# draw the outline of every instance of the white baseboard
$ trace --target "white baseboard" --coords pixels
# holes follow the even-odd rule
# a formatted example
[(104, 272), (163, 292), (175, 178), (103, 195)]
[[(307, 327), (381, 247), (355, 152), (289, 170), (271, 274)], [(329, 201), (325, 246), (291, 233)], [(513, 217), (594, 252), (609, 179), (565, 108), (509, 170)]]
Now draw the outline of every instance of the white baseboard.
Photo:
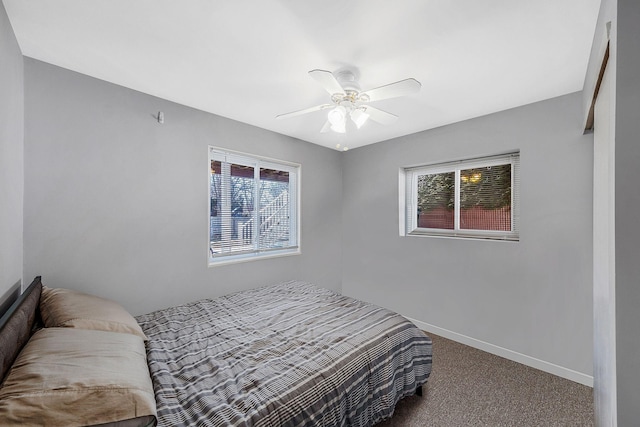
[(405, 316), (409, 320), (421, 329), (443, 337), (487, 352), (552, 374), (593, 388), (593, 377), (577, 371), (554, 364), (501, 347), (473, 338), (454, 332)]

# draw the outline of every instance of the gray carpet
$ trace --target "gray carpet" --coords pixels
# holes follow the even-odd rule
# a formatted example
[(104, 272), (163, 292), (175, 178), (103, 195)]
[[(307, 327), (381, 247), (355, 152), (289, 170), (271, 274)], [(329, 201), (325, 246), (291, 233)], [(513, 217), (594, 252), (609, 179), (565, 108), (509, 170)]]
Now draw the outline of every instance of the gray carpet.
[(423, 393), (423, 397), (411, 396), (399, 402), (392, 418), (377, 425), (377, 427), (478, 426), (594, 426), (593, 393), (591, 388), (429, 333), (433, 340), (434, 356), (432, 373)]

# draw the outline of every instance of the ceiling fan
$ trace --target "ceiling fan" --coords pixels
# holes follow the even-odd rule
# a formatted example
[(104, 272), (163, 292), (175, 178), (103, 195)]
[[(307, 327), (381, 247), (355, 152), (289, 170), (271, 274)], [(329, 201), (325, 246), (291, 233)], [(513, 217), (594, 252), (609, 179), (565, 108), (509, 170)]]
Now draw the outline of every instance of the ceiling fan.
[(386, 126), (396, 121), (398, 116), (371, 106), (367, 103), (376, 101), (408, 95), (420, 91), (421, 83), (414, 79), (410, 78), (385, 85), (365, 91), (361, 91), (354, 73), (348, 70), (341, 71), (334, 74), (329, 71), (316, 69), (308, 72), (310, 76), (316, 80), (331, 96), (331, 102), (313, 107), (276, 116), (277, 119), (288, 118), (321, 110), (331, 109), (327, 116), (327, 120), (320, 132), (324, 133), (330, 130), (340, 133), (345, 133), (348, 128), (359, 128), (369, 119)]

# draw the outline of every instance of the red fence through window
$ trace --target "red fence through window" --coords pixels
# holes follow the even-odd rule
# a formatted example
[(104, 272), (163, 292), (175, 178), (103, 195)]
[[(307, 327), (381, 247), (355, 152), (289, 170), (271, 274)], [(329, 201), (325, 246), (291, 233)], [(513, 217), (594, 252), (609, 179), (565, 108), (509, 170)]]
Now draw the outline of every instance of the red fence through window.
[[(460, 229), (477, 230), (511, 231), (511, 207), (509, 206), (497, 209), (486, 209), (480, 206), (475, 206), (469, 209), (461, 209), (460, 214)], [(449, 229), (454, 229), (454, 211), (442, 207), (420, 213), (418, 217), (418, 228), (424, 228)]]

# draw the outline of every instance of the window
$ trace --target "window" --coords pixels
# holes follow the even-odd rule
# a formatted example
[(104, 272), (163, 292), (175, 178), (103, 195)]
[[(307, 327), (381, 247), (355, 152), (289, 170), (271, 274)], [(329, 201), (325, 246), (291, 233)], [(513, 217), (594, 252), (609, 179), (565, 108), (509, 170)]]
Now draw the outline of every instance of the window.
[(519, 152), (505, 155), (401, 169), (400, 179), (401, 195), (401, 235), (422, 235), (512, 240), (519, 240), (518, 226), (519, 214)]
[(209, 264), (251, 259), (259, 257), (299, 253), (298, 183), (300, 172), (300, 165), (282, 162), (210, 147), (209, 152), (210, 176), (210, 189)]

